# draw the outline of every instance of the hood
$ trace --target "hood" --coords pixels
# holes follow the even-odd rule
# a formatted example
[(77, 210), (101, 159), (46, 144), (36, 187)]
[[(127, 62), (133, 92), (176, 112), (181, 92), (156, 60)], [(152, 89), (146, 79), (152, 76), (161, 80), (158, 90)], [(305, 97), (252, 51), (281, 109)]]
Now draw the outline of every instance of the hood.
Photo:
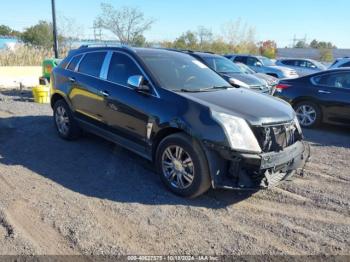
[(279, 79), (272, 76), (266, 74), (260, 73), (255, 73), (257, 74), (253, 74), (257, 77), (266, 80), (269, 85), (273, 85), (277, 84), (279, 80), (277, 80)]
[(238, 80), (250, 86), (265, 86), (266, 84), (267, 83), (253, 75), (244, 74), (240, 73), (223, 73), (225, 74), (220, 74), (227, 80), (229, 80), (229, 78), (233, 78)]
[(243, 118), (250, 124), (255, 126), (269, 124), (283, 123), (292, 121), (294, 119), (295, 115), (293, 108), (286, 102), (268, 95), (265, 95), (254, 92), (247, 89), (239, 88), (234, 88), (234, 89), (215, 91), (194, 93), (177, 93), (191, 100), (209, 107), (210, 109)]
[(275, 65), (273, 66), (269, 66), (269, 68), (270, 68), (284, 72), (291, 72), (296, 70), (294, 70), (286, 67), (280, 66)]

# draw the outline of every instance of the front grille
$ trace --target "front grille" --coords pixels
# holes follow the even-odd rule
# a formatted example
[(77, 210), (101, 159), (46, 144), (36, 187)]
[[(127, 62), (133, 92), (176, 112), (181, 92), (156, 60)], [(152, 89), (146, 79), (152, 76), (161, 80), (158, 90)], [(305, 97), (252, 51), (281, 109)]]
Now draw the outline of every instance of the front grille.
[(263, 152), (267, 153), (268, 152), (278, 152), (283, 150), (287, 147), (292, 145), (297, 141), (301, 140), (302, 136), (299, 132), (296, 125), (293, 120), (293, 122), (283, 124), (268, 126), (264, 126), (254, 127), (253, 129), (261, 148)]

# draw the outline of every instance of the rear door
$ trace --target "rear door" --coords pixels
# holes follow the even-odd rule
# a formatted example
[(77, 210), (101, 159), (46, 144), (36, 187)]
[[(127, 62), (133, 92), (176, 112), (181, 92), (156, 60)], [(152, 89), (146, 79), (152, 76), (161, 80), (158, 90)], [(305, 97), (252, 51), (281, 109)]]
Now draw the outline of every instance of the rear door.
[(104, 106), (103, 101), (104, 98), (102, 92), (103, 87), (103, 83), (100, 78), (101, 71), (107, 52), (101, 51), (96, 52), (85, 53), (82, 59), (77, 67), (77, 73), (69, 79), (72, 84), (71, 93), (70, 91), (69, 97), (71, 101), (73, 107), (78, 116), (86, 120), (102, 122), (103, 120), (102, 114)]
[(345, 71), (343, 72), (337, 72), (326, 74), (321, 76), (315, 77), (312, 80), (317, 89), (317, 95), (320, 102), (324, 110), (324, 116), (328, 121), (346, 124), (350, 124), (350, 71)]

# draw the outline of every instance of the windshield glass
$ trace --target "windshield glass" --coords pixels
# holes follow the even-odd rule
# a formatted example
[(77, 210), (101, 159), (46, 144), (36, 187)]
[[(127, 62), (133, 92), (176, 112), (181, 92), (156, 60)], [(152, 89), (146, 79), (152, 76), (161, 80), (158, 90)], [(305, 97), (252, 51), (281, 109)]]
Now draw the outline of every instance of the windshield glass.
[(151, 72), (157, 79), (162, 86), (164, 88), (177, 91), (185, 90), (192, 91), (196, 91), (205, 89), (209, 89), (217, 87), (228, 87), (230, 84), (204, 64), (189, 55), (176, 52), (156, 50), (158, 52), (145, 52), (139, 53), (142, 59)]
[(256, 72), (244, 64), (240, 63), (236, 63), (235, 65), (240, 68), (241, 72), (247, 74), (255, 74)]
[(242, 73), (238, 66), (237, 66), (230, 60), (226, 58), (222, 57), (216, 57), (212, 56), (214, 57), (203, 57), (204, 60), (209, 66), (210, 67), (217, 72), (222, 73)]
[(275, 64), (269, 59), (265, 57), (260, 57), (260, 59), (262, 62), (264, 66), (274, 66)]
[(312, 61), (319, 69), (326, 70), (327, 68), (325, 65), (317, 61)]

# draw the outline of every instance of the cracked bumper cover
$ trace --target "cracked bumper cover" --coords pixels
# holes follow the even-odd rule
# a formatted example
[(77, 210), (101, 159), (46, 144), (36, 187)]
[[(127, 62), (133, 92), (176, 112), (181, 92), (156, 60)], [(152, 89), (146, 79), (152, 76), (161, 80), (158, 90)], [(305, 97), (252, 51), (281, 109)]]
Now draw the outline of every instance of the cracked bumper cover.
[[(299, 141), (279, 152), (275, 152), (258, 154), (253, 154), (241, 153), (226, 149), (214, 150), (219, 152), (220, 158), (227, 163), (229, 163), (229, 169), (225, 171), (222, 165), (216, 166), (214, 170), (211, 168), (212, 172), (214, 171), (213, 183), (216, 188), (248, 189), (269, 188), (288, 178), (296, 173), (302, 173), (306, 163), (310, 157), (310, 148), (309, 144), (303, 141)], [(258, 174), (260, 174), (261, 178), (258, 183), (252, 181), (252, 177)], [(228, 178), (222, 179), (224, 172)]]

